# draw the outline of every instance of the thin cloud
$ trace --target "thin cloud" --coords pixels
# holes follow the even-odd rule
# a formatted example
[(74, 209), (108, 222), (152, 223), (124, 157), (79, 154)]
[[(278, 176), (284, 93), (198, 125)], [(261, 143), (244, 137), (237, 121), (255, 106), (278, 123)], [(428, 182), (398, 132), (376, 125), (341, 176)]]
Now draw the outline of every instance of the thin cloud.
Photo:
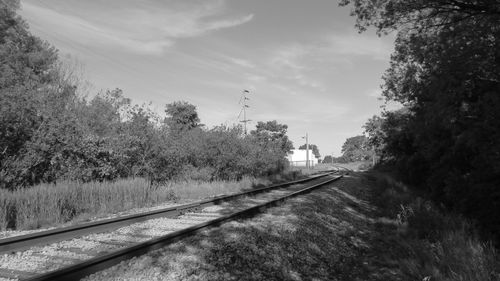
[(290, 44), (292, 45), (279, 47), (271, 56), (267, 64), (270, 70), (270, 73), (273, 73), (276, 79), (286, 79), (291, 83), (296, 85), (313, 89), (322, 92), (326, 91), (326, 88), (323, 82), (313, 77), (312, 73), (322, 68), (321, 63), (316, 63), (316, 57), (324, 54), (324, 52), (318, 53), (318, 47), (314, 45), (308, 45)]
[(288, 68), (294, 70), (301, 70), (305, 68), (300, 62), (303, 56), (307, 55), (310, 51), (309, 48), (311, 47), (297, 44), (286, 46), (280, 46), (276, 52), (272, 56), (270, 60), (270, 65), (281, 68)]
[[(328, 86), (332, 86), (325, 74), (325, 70), (332, 73), (341, 69), (346, 65), (352, 66), (352, 61), (358, 57), (362, 56), (372, 60), (380, 60), (387, 61), (393, 49), (390, 39), (361, 34), (329, 34), (321, 37), (314, 41), (305, 44), (293, 43), (286, 45), (277, 46), (270, 56), (266, 65), (269, 72), (275, 79), (286, 80), (292, 84), (310, 89), (316, 92), (327, 92)], [(379, 91), (366, 93), (371, 96), (379, 95)]]
[[(89, 5), (85, 10), (79, 10), (78, 14), (68, 9), (57, 10), (49, 5), (36, 2), (23, 2), (23, 14), (27, 15), (34, 21), (38, 21), (50, 25), (52, 32), (57, 33), (61, 36), (71, 38), (80, 44), (95, 47), (124, 49), (134, 53), (153, 55), (159, 55), (174, 44), (178, 39), (200, 36), (210, 32), (233, 27), (247, 23), (253, 19), (253, 14), (228, 18), (221, 18), (224, 7), (221, 1), (216, 1), (197, 6), (171, 8), (156, 2), (156, 6), (134, 6), (127, 9), (120, 9), (111, 11), (110, 7), (103, 5), (99, 7)], [(106, 21), (101, 20), (106, 17)], [(36, 29), (36, 25), (31, 27)]]
[(205, 23), (206, 28), (201, 28), (199, 29), (203, 32), (202, 33), (213, 30), (218, 30), (220, 29), (232, 27), (244, 24), (252, 20), (254, 16), (253, 14), (249, 14), (249, 15), (242, 17), (238, 18), (221, 20), (212, 22)]
[(225, 63), (227, 63), (231, 65), (232, 66), (237, 66), (251, 69), (256, 67), (256, 66), (252, 61), (243, 58), (230, 56), (219, 52), (214, 52), (212, 56), (216, 57)]
[(264, 82), (268, 79), (265, 76), (253, 74), (246, 74), (245, 79), (249, 81), (250, 82), (255, 83), (259, 83)]
[(366, 96), (380, 99), (382, 96), (382, 91), (379, 87), (378, 89), (373, 89), (369, 91), (366, 92)]
[(388, 42), (389, 40), (376, 37), (370, 37), (369, 35), (361, 34), (351, 35), (353, 34), (345, 35), (331, 35), (327, 40), (327, 45), (330, 51), (335, 54), (343, 55), (368, 56), (377, 60), (388, 60), (394, 46)]
[(229, 59), (233, 64), (247, 68), (255, 68), (255, 64), (247, 60), (236, 58), (229, 58)]

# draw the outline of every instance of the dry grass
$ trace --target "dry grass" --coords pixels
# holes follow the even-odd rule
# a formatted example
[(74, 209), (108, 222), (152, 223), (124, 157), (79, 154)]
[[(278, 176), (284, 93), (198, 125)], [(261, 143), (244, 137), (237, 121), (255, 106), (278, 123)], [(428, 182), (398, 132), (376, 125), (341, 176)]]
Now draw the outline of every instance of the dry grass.
[(325, 188), (303, 196), (288, 200), (285, 204), (266, 210), (265, 213), (254, 218), (225, 223), (220, 227), (209, 229), (170, 245), (159, 250), (120, 264), (84, 280), (185, 280), (189, 281), (200, 280), (244, 280), (248, 281), (259, 280), (370, 280), (362, 266), (360, 261), (364, 253), (365, 246), (352, 244), (352, 236), (369, 234), (359, 234), (358, 230), (366, 230), (368, 223), (351, 216), (343, 210), (348, 204), (339, 198), (333, 190)]
[(347, 168), (347, 169), (356, 171), (365, 170), (366, 168), (371, 166), (371, 161), (355, 161), (357, 162), (341, 163), (334, 163), (335, 167), (336, 166)]
[(262, 185), (269, 184), (269, 181), (247, 177), (239, 181), (216, 181), (208, 182), (196, 181), (170, 182), (163, 187), (175, 194), (175, 197), (179, 199), (193, 199), (193, 200), (206, 198), (208, 197), (239, 192), (243, 190), (253, 188), (253, 187)]
[(322, 163), (315, 165), (315, 166), (308, 169), (305, 167), (298, 167), (296, 166), (290, 167), (290, 171), (291, 170), (303, 175), (309, 175), (322, 172), (325, 171), (329, 171), (335, 169), (335, 166), (333, 166), (330, 164), (321, 164)]
[(226, 182), (221, 181), (205, 182), (192, 181), (172, 182), (159, 186), (151, 186), (146, 179), (137, 178), (135, 179), (124, 179), (113, 182), (101, 182), (81, 183), (68, 181), (55, 184), (41, 184), (33, 187), (14, 191), (0, 190), (0, 230), (12, 229), (21, 230), (34, 229), (56, 225), (70, 221), (81, 221), (92, 217), (115, 213), (135, 208), (147, 207), (170, 201), (174, 202), (180, 200), (194, 200), (222, 194), (233, 193), (269, 182), (250, 178), (245, 178), (239, 182), (234, 181)]
[[(389, 178), (378, 175), (367, 177), (360, 173), (351, 173), (331, 186), (291, 200), (280, 206), (269, 209), (263, 214), (252, 219), (226, 223), (220, 227), (207, 230), (151, 253), (117, 265), (86, 280), (335, 280), (399, 281), (403, 280), (428, 281), (478, 281), (499, 280), (497, 268), (498, 258), (491, 244), (481, 242), (471, 231), (472, 226), (459, 217), (444, 214), (424, 200), (413, 197), (406, 186)], [(368, 203), (368, 199), (376, 199), (377, 208)]]

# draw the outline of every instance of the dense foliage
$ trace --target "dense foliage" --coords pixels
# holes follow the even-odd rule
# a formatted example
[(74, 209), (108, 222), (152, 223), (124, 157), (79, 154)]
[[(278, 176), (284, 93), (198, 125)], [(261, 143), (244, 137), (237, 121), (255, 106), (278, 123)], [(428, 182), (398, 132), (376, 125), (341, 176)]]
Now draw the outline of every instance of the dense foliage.
[(100, 181), (126, 177), (144, 177), (153, 182), (182, 178), (191, 178), (203, 180), (226, 179), (239, 179), (245, 175), (257, 176), (277, 172), (285, 167), (285, 155), (292, 146), (286, 135), (287, 126), (274, 121), (258, 123), (256, 130), (246, 137), (240, 128), (222, 126), (210, 129), (204, 127), (200, 122), (195, 106), (181, 101), (166, 105), (164, 118), (153, 112), (146, 106), (132, 105), (119, 89), (105, 91), (90, 99), (77, 95), (78, 86), (70, 74), (64, 71), (55, 48), (29, 33), (26, 23), (15, 13), (19, 3), (14, 1), (0, 1), (0, 106), (0, 188), (12, 189), (22, 186), (29, 186), (42, 182), (54, 182), (58, 180)]
[(353, 137), (347, 138), (343, 145), (341, 150), (342, 154), (342, 158), (346, 160), (347, 162), (364, 161), (371, 159), (373, 153), (372, 153), (368, 143), (367, 137), (363, 135), (359, 135)]
[[(312, 150), (313, 155), (317, 158), (320, 158), (321, 156), (318, 146), (314, 144), (308, 144), (308, 149)], [(306, 144), (300, 145), (298, 149), (302, 150), (306, 150)]]
[(382, 116), (371, 118), (365, 127), (370, 136), (370, 141), (387, 161), (393, 161), (408, 181), (427, 187), (435, 199), (454, 209), (476, 218), (496, 234), (500, 233), (500, 217), (493, 215), (500, 212), (500, 89), (500, 3), (495, 0), (468, 0), (414, 1), (392, 0), (373, 1), (369, 0), (342, 0), (341, 5), (354, 4), (353, 13), (357, 18), (357, 25), (361, 31), (370, 26), (375, 26), (380, 34), (397, 30), (395, 50), (391, 58), (391, 64), (384, 76), (385, 83), (383, 95), (389, 100), (401, 102), (405, 108), (396, 112), (386, 112)]

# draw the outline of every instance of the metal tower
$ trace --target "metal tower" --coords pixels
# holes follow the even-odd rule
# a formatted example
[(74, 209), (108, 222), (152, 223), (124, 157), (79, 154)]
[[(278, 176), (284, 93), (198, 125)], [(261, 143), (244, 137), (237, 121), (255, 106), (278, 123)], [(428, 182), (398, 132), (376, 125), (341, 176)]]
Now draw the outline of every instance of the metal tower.
[(247, 100), (249, 100), (250, 99), (246, 96), (250, 93), (248, 90), (243, 90), (242, 96), (239, 103), (242, 104), (242, 108), (238, 116), (238, 120), (243, 112), (243, 120), (239, 121), (242, 123), (244, 123), (244, 128), (245, 136), (247, 133), (247, 123), (251, 121), (252, 120), (247, 119), (246, 113), (246, 109), (250, 107), (251, 106), (247, 105)]

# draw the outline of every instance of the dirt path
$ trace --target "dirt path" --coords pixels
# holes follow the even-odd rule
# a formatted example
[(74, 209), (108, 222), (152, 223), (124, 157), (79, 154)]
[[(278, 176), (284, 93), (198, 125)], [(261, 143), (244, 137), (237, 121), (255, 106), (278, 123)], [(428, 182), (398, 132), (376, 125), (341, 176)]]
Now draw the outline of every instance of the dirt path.
[(270, 209), (264, 214), (252, 219), (228, 223), (172, 245), (156, 252), (120, 264), (112, 268), (89, 277), (88, 280), (404, 280), (396, 262), (401, 250), (392, 245), (387, 232), (394, 232), (395, 228), (389, 224), (380, 223), (376, 208), (367, 202), (370, 187), (362, 174), (353, 173), (343, 179), (308, 195), (291, 200), (282, 206)]

